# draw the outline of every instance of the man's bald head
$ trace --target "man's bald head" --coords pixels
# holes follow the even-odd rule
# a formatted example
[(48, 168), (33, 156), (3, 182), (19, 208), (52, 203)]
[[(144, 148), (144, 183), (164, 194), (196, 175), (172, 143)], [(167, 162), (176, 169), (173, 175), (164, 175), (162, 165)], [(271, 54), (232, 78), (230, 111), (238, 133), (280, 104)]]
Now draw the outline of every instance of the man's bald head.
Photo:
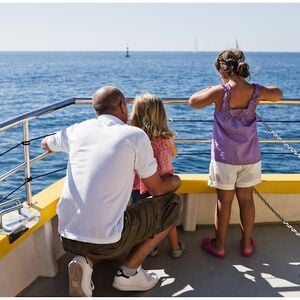
[(94, 94), (92, 98), (92, 103), (97, 115), (97, 116), (108, 113), (109, 114), (114, 114), (118, 108), (120, 102), (125, 101), (125, 98), (122, 92), (117, 88), (113, 86), (106, 86), (97, 90)]

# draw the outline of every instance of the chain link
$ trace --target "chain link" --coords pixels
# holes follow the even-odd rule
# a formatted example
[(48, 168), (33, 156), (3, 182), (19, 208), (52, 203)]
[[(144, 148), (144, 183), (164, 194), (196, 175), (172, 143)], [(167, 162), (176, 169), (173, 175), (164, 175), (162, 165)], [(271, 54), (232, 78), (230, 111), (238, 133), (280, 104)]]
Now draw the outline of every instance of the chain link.
[(258, 114), (256, 114), (257, 118), (257, 120), (261, 122), (266, 128), (275, 138), (277, 140), (281, 142), (282, 142), (283, 146), (289, 150), (292, 153), (299, 158), (300, 158), (300, 153), (298, 153), (296, 149), (295, 149), (280, 137), (278, 133), (276, 132), (264, 121), (262, 119)]
[(275, 210), (262, 196), (254, 187), (254, 191), (255, 193), (263, 202), (275, 215), (288, 229), (298, 237), (300, 238), (300, 232), (298, 231), (291, 225)]
[[(300, 238), (300, 232), (298, 231), (291, 225), (274, 209), (262, 196), (254, 187), (254, 191), (256, 194), (262, 201), (274, 214), (288, 229), (298, 237)], [(289, 150), (292, 153), (299, 158), (300, 158), (300, 154), (296, 150), (280, 137), (278, 133), (273, 130), (265, 121), (263, 121), (261, 117), (257, 114), (257, 120), (261, 122), (265, 127), (278, 141), (282, 142), (283, 146)]]

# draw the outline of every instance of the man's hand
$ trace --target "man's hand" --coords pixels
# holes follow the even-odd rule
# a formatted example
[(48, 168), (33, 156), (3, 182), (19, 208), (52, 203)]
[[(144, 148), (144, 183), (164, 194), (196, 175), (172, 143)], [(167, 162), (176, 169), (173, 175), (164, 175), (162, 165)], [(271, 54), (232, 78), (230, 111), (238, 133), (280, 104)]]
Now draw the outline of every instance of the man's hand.
[(44, 138), (41, 142), (41, 148), (44, 150), (48, 152), (52, 152), (52, 151), (49, 147), (47, 143), (47, 138)]

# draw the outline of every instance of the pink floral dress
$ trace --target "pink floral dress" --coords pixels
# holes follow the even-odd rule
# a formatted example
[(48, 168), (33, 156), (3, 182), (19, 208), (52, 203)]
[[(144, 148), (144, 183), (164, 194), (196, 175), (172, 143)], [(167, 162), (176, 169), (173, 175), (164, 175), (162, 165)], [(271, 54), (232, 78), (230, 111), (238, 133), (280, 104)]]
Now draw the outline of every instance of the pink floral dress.
[[(173, 142), (171, 138), (165, 139), (161, 138), (157, 138), (151, 142), (154, 154), (155, 159), (156, 157), (157, 163), (157, 169), (158, 173), (160, 176), (169, 175), (173, 175), (174, 173), (174, 169), (172, 164), (173, 152)], [(134, 181), (133, 188), (133, 190), (140, 190), (140, 194), (143, 194), (147, 192), (147, 188), (139, 178), (140, 177), (136, 174)]]

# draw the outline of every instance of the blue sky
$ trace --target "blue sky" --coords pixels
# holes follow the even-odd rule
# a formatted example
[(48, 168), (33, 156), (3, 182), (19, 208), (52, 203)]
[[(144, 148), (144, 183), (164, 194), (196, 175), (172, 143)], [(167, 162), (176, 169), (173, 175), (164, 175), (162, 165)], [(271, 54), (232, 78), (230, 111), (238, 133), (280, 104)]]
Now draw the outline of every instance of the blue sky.
[(235, 46), (235, 39), (238, 39), (240, 49), (247, 51), (291, 51), (300, 52), (300, 3), (180, 3), (105, 3), (98, 3), (0, 3), (0, 51), (60, 50), (75, 51), (123, 51), (128, 43), (131, 51), (192, 51), (197, 38), (199, 51), (217, 51)]

